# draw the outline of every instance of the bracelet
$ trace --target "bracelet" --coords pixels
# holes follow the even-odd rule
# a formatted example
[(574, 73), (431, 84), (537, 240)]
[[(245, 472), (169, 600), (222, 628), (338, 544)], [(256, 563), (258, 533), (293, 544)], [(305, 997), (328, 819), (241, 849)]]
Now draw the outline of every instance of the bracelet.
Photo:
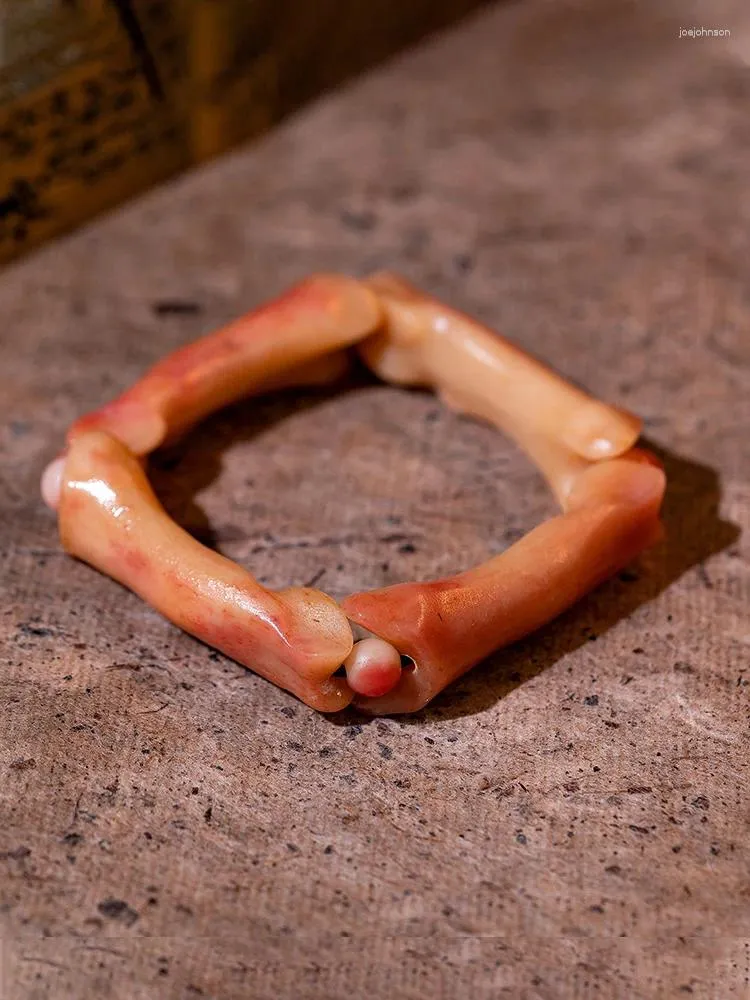
[[(76, 421), (68, 431), (66, 451), (48, 466), (42, 478), (42, 497), (57, 512), (63, 548), (133, 590), (175, 624), (323, 712), (334, 712), (350, 704), (375, 715), (418, 711), (449, 684), (496, 649), (525, 636), (563, 611), (661, 537), (659, 511), (665, 487), (665, 476), (655, 456), (635, 446), (641, 423), (627, 412), (597, 401), (497, 334), (395, 276), (381, 273), (363, 281), (336, 275), (314, 275), (275, 300), (162, 359), (122, 396)], [(389, 383), (432, 388), (449, 407), (489, 422), (513, 438), (541, 470), (563, 510), (499, 555), (472, 569), (438, 581), (404, 583), (350, 596), (339, 604), (320, 590), (303, 586), (269, 591), (237, 564), (199, 543), (171, 519), (155, 496), (144, 471), (146, 456), (215, 410), (243, 397), (280, 388), (333, 383), (347, 370), (352, 347), (371, 370)]]

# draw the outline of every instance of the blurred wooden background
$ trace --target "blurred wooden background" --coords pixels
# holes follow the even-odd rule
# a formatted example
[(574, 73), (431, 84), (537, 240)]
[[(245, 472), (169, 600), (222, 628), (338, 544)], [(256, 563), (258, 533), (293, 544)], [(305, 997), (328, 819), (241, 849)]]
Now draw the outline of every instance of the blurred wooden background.
[(481, 5), (481, 0), (370, 0), (366, 4), (345, 0), (0, 0), (0, 264), (181, 170), (216, 155), (262, 132), (307, 100)]

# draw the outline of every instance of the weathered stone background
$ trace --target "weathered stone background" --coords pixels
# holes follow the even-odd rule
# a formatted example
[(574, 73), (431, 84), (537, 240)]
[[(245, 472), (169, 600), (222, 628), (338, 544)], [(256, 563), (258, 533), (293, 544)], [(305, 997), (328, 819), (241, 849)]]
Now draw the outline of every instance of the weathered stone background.
[[(395, 997), (648, 1000), (686, 995), (714, 1000), (750, 996), (749, 700), (750, 684), (750, 196), (750, 11), (741, 3), (524, 3), (489, 11), (307, 111), (262, 142), (166, 188), (2, 274), (1, 587), (0, 887), (2, 1000), (95, 1000)], [(385, 264), (493, 323), (597, 393), (641, 412), (670, 472), (666, 542), (542, 633), (493, 658), (414, 719), (325, 718), (173, 628), (125, 590), (60, 553), (53, 519), (37, 499), (37, 479), (72, 417), (131, 383), (152, 360), (317, 268), (361, 273)], [(319, 579), (333, 593), (455, 570), (500, 549), (553, 509), (536, 473), (493, 431), (447, 414), (429, 396), (398, 392), (361, 379), (342, 394), (283, 397), (237, 407), (207, 424), (157, 464), (155, 481), (174, 514), (273, 585)], [(678, 27), (730, 27), (731, 39), (678, 39)], [(180, 313), (158, 307), (172, 299), (195, 306)]]

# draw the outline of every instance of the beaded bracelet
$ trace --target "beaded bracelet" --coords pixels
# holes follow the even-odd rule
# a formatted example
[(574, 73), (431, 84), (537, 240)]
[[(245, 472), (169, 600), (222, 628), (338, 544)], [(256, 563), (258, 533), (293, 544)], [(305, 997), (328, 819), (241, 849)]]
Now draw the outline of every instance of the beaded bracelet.
[[(68, 431), (66, 451), (44, 471), (41, 490), (47, 504), (57, 510), (64, 549), (129, 587), (177, 625), (320, 710), (331, 713), (350, 704), (376, 715), (418, 711), (455, 679), (499, 647), (520, 639), (563, 611), (661, 537), (659, 513), (666, 477), (654, 455), (634, 447), (641, 425), (631, 414), (597, 401), (500, 336), (391, 274), (380, 274), (363, 281), (332, 275), (311, 276), (277, 299), (161, 360), (117, 400), (77, 420)], [(501, 554), (472, 569), (437, 581), (405, 583), (349, 596), (340, 604), (319, 590), (302, 586), (270, 591), (237, 564), (199, 543), (168, 516), (147, 481), (144, 458), (216, 409), (245, 396), (285, 387), (333, 383), (348, 367), (352, 347), (379, 377), (396, 384), (431, 387), (449, 407), (492, 423), (515, 440), (542, 471), (562, 509)]]

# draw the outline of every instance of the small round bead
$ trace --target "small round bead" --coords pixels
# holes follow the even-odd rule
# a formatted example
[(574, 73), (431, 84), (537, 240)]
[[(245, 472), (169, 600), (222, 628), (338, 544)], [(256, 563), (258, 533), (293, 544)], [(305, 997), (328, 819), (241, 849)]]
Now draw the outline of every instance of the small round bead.
[(368, 697), (379, 697), (388, 693), (398, 684), (401, 676), (401, 658), (399, 652), (389, 643), (384, 640), (374, 637), (364, 639), (355, 643), (351, 652), (344, 662), (348, 684), (355, 693)]
[(43, 473), (40, 484), (42, 497), (47, 506), (53, 510), (57, 510), (60, 496), (64, 463), (64, 458), (61, 456), (52, 461), (46, 468)]

